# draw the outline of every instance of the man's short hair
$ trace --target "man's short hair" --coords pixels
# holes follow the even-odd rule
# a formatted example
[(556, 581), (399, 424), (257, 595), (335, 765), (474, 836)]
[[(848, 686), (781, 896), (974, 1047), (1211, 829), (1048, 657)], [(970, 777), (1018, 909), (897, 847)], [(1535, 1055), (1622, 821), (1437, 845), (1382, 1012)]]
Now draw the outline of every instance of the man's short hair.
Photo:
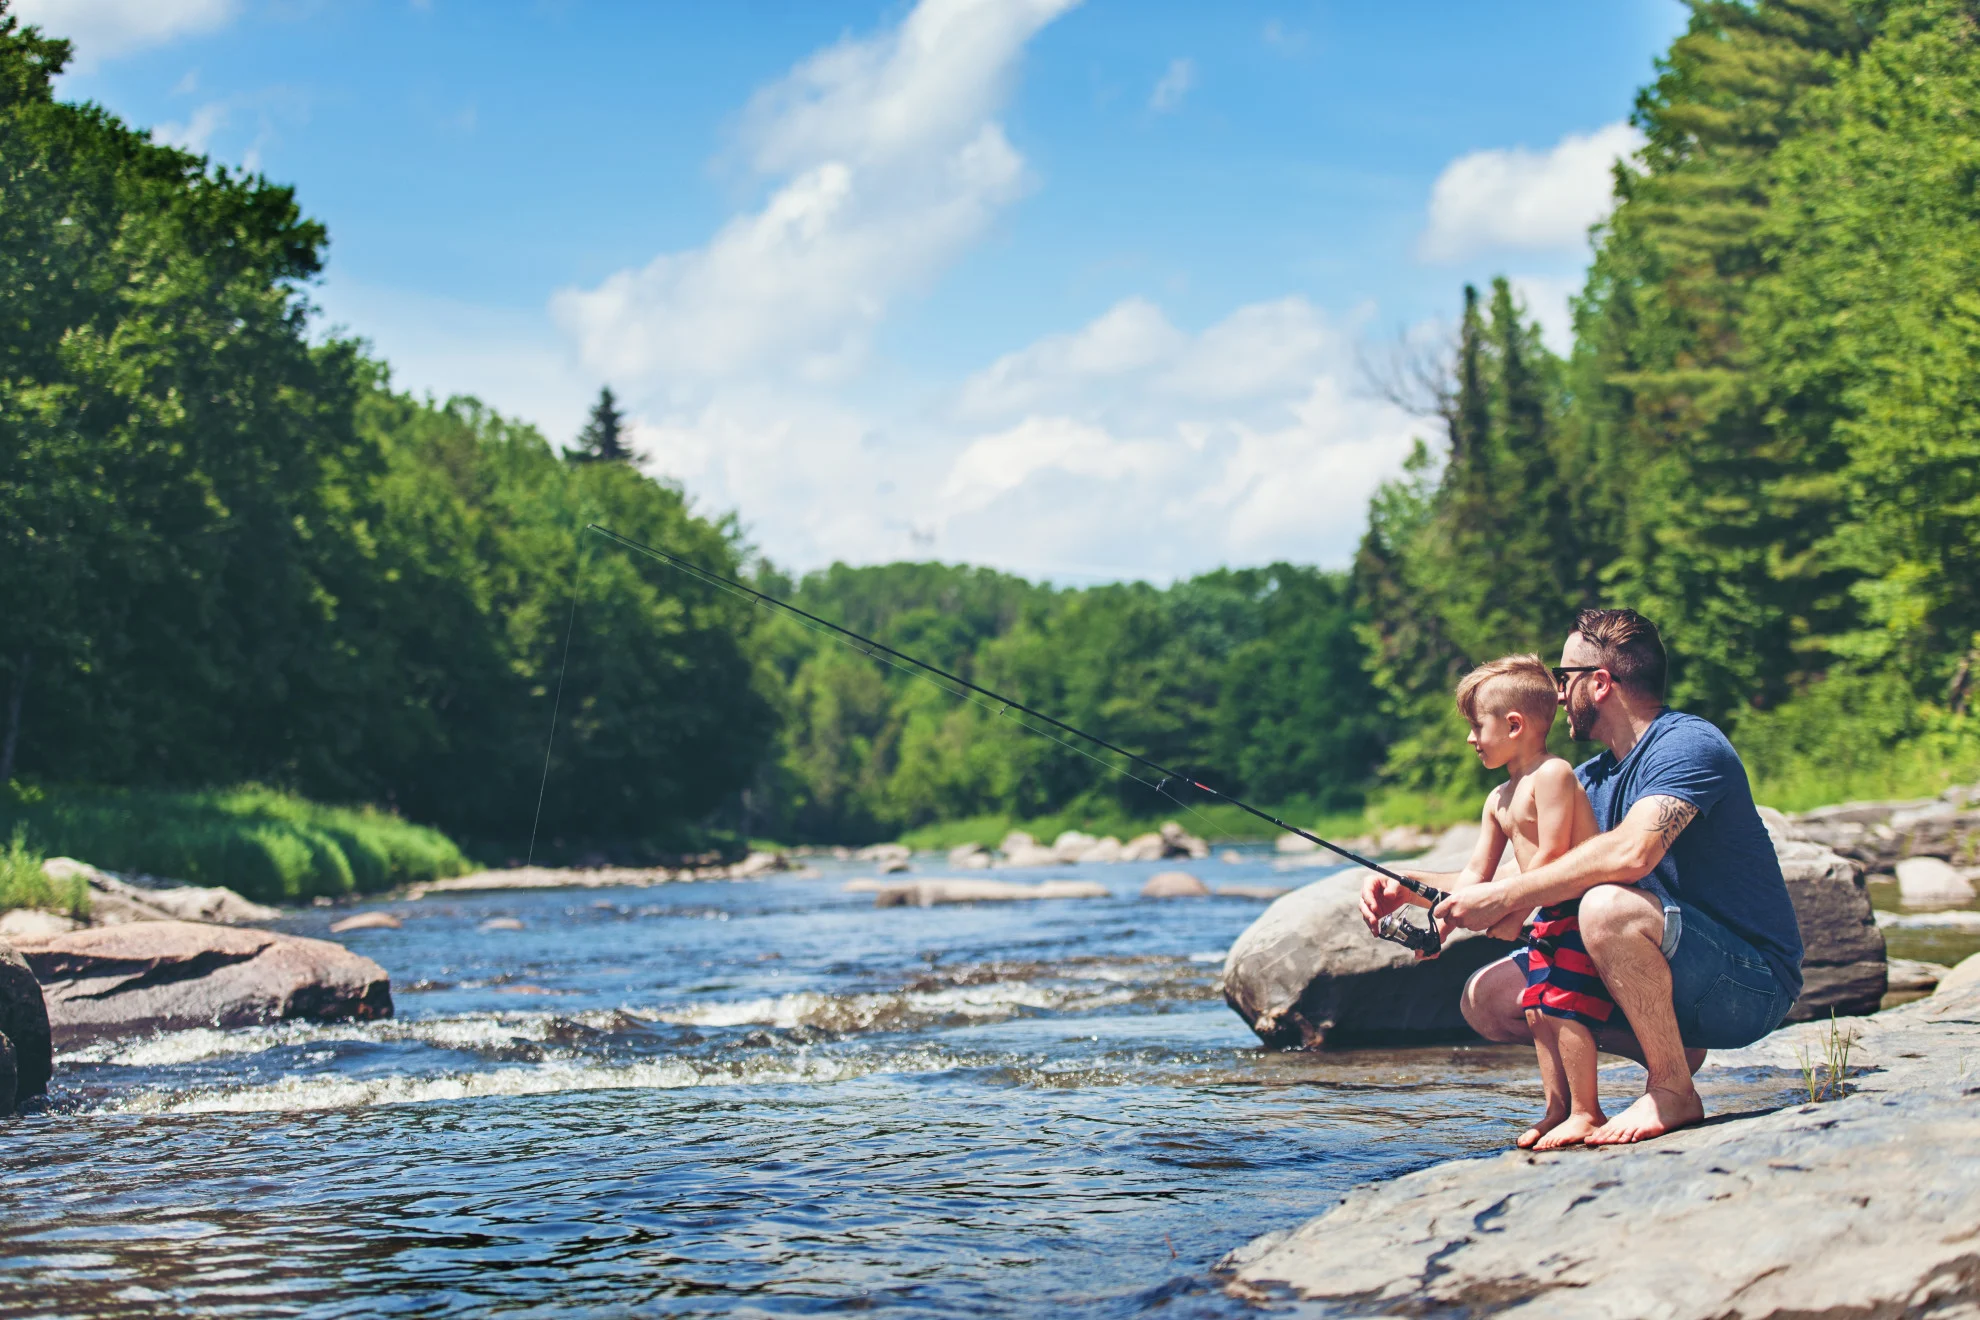
[(1618, 684), (1657, 699), (1664, 697), (1667, 674), (1667, 655), (1656, 625), (1632, 609), (1584, 609), (1578, 615), (1573, 630), (1600, 652), (1602, 664)]
[(1550, 728), (1557, 709), (1557, 690), (1550, 669), (1533, 653), (1502, 657), (1474, 668), (1460, 680), (1456, 690), (1456, 705), (1469, 723), (1478, 724), (1480, 713), (1499, 714), (1518, 711), (1544, 729)]

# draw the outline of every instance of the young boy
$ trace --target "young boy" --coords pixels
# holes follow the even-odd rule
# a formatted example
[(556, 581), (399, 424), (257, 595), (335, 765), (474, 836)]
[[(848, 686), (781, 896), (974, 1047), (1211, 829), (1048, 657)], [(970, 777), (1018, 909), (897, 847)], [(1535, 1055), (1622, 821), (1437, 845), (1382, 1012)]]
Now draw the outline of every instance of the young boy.
[[(1557, 711), (1557, 689), (1550, 671), (1535, 655), (1508, 656), (1475, 668), (1457, 685), (1456, 704), (1471, 726), (1468, 740), (1487, 769), (1507, 769), (1508, 781), (1489, 794), (1483, 809), (1479, 842), (1456, 885), (1485, 882), (1494, 876), (1508, 840), (1522, 873), (1555, 859), (1598, 832), (1593, 811), (1568, 761), (1548, 754), (1545, 744)], [(1520, 1003), (1534, 1036), (1545, 1095), (1544, 1116), (1518, 1139), (1519, 1147), (1548, 1150), (1577, 1144), (1607, 1120), (1599, 1107), (1594, 1028), (1607, 1022), (1615, 1008), (1580, 940), (1577, 900), (1539, 908), (1527, 932), (1527, 946), (1514, 955), (1528, 982)], [(1515, 939), (1521, 918), (1515, 914), (1489, 933)]]

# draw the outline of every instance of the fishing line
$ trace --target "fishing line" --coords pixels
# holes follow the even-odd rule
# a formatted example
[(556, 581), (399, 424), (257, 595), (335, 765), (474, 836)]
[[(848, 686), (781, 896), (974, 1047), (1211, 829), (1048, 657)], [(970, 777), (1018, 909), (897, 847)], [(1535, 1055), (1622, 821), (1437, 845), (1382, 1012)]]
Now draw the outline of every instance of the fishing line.
[[(947, 671), (681, 557), (592, 523), (586, 529), (665, 563), (732, 594), (785, 611), (816, 631), (825, 630), (876, 660), (930, 682), (932, 686), (988, 709), (990, 701), (1000, 704), (999, 715), (1015, 710), (1123, 757), (1161, 776), (1155, 784), (1049, 732), (1012, 717), (1017, 726), (1049, 738), (1116, 773), (1141, 783), (1207, 823), (1210, 818), (1166, 790), (1169, 783), (1176, 780), (1332, 852), (1350, 862), (1386, 876), (1434, 905), (1447, 895), (1430, 887), (1162, 764)], [(1434, 929), (1424, 933), (1401, 922), (1400, 930), (1436, 938)], [(954, 689), (942, 687), (930, 675), (955, 685)], [(1408, 939), (1385, 933), (1385, 937), (1408, 943)]]
[(579, 600), (584, 551), (584, 545), (581, 532), (575, 547), (576, 557), (566, 635), (560, 663), (542, 775), (527, 857), (525, 865), (533, 865), (533, 856), (540, 826), (561, 702), (561, 696), (574, 634), (575, 616)]

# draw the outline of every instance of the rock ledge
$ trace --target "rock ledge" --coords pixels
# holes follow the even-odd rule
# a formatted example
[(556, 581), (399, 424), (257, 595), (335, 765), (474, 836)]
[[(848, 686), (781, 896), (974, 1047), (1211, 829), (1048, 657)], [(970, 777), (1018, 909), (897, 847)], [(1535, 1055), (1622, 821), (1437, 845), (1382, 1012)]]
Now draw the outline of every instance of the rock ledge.
[[(1294, 1231), (1270, 1234), (1230, 1254), (1219, 1267), (1233, 1292), (1259, 1298), (1290, 1291), (1369, 1315), (1463, 1314), (1680, 1320), (1794, 1315), (1971, 1317), (1980, 1314), (1980, 1020), (1980, 962), (1971, 961), (1933, 997), (1848, 1025), (1859, 1033), (1850, 1094), (1838, 1100), (1721, 1119), (1635, 1148), (1519, 1154), (1449, 1163), (1351, 1193), (1337, 1208)], [(1796, 1025), (1751, 1048), (1714, 1057), (1733, 1066), (1782, 1068), (1789, 1082), (1800, 1077), (1794, 1050), (1825, 1028)]]

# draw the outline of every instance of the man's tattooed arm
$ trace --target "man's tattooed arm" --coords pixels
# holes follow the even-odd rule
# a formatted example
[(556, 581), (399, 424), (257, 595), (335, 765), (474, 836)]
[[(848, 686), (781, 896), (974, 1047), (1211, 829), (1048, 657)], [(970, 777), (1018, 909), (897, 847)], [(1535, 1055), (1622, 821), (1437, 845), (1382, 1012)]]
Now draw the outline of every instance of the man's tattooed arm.
[[(1674, 797), (1658, 795), (1642, 799), (1631, 812), (1631, 817), (1638, 819), (1645, 830), (1659, 838), (1661, 851), (1667, 852), (1681, 833), (1698, 814), (1697, 806)], [(1649, 812), (1648, 819), (1642, 819), (1647, 808)]]

